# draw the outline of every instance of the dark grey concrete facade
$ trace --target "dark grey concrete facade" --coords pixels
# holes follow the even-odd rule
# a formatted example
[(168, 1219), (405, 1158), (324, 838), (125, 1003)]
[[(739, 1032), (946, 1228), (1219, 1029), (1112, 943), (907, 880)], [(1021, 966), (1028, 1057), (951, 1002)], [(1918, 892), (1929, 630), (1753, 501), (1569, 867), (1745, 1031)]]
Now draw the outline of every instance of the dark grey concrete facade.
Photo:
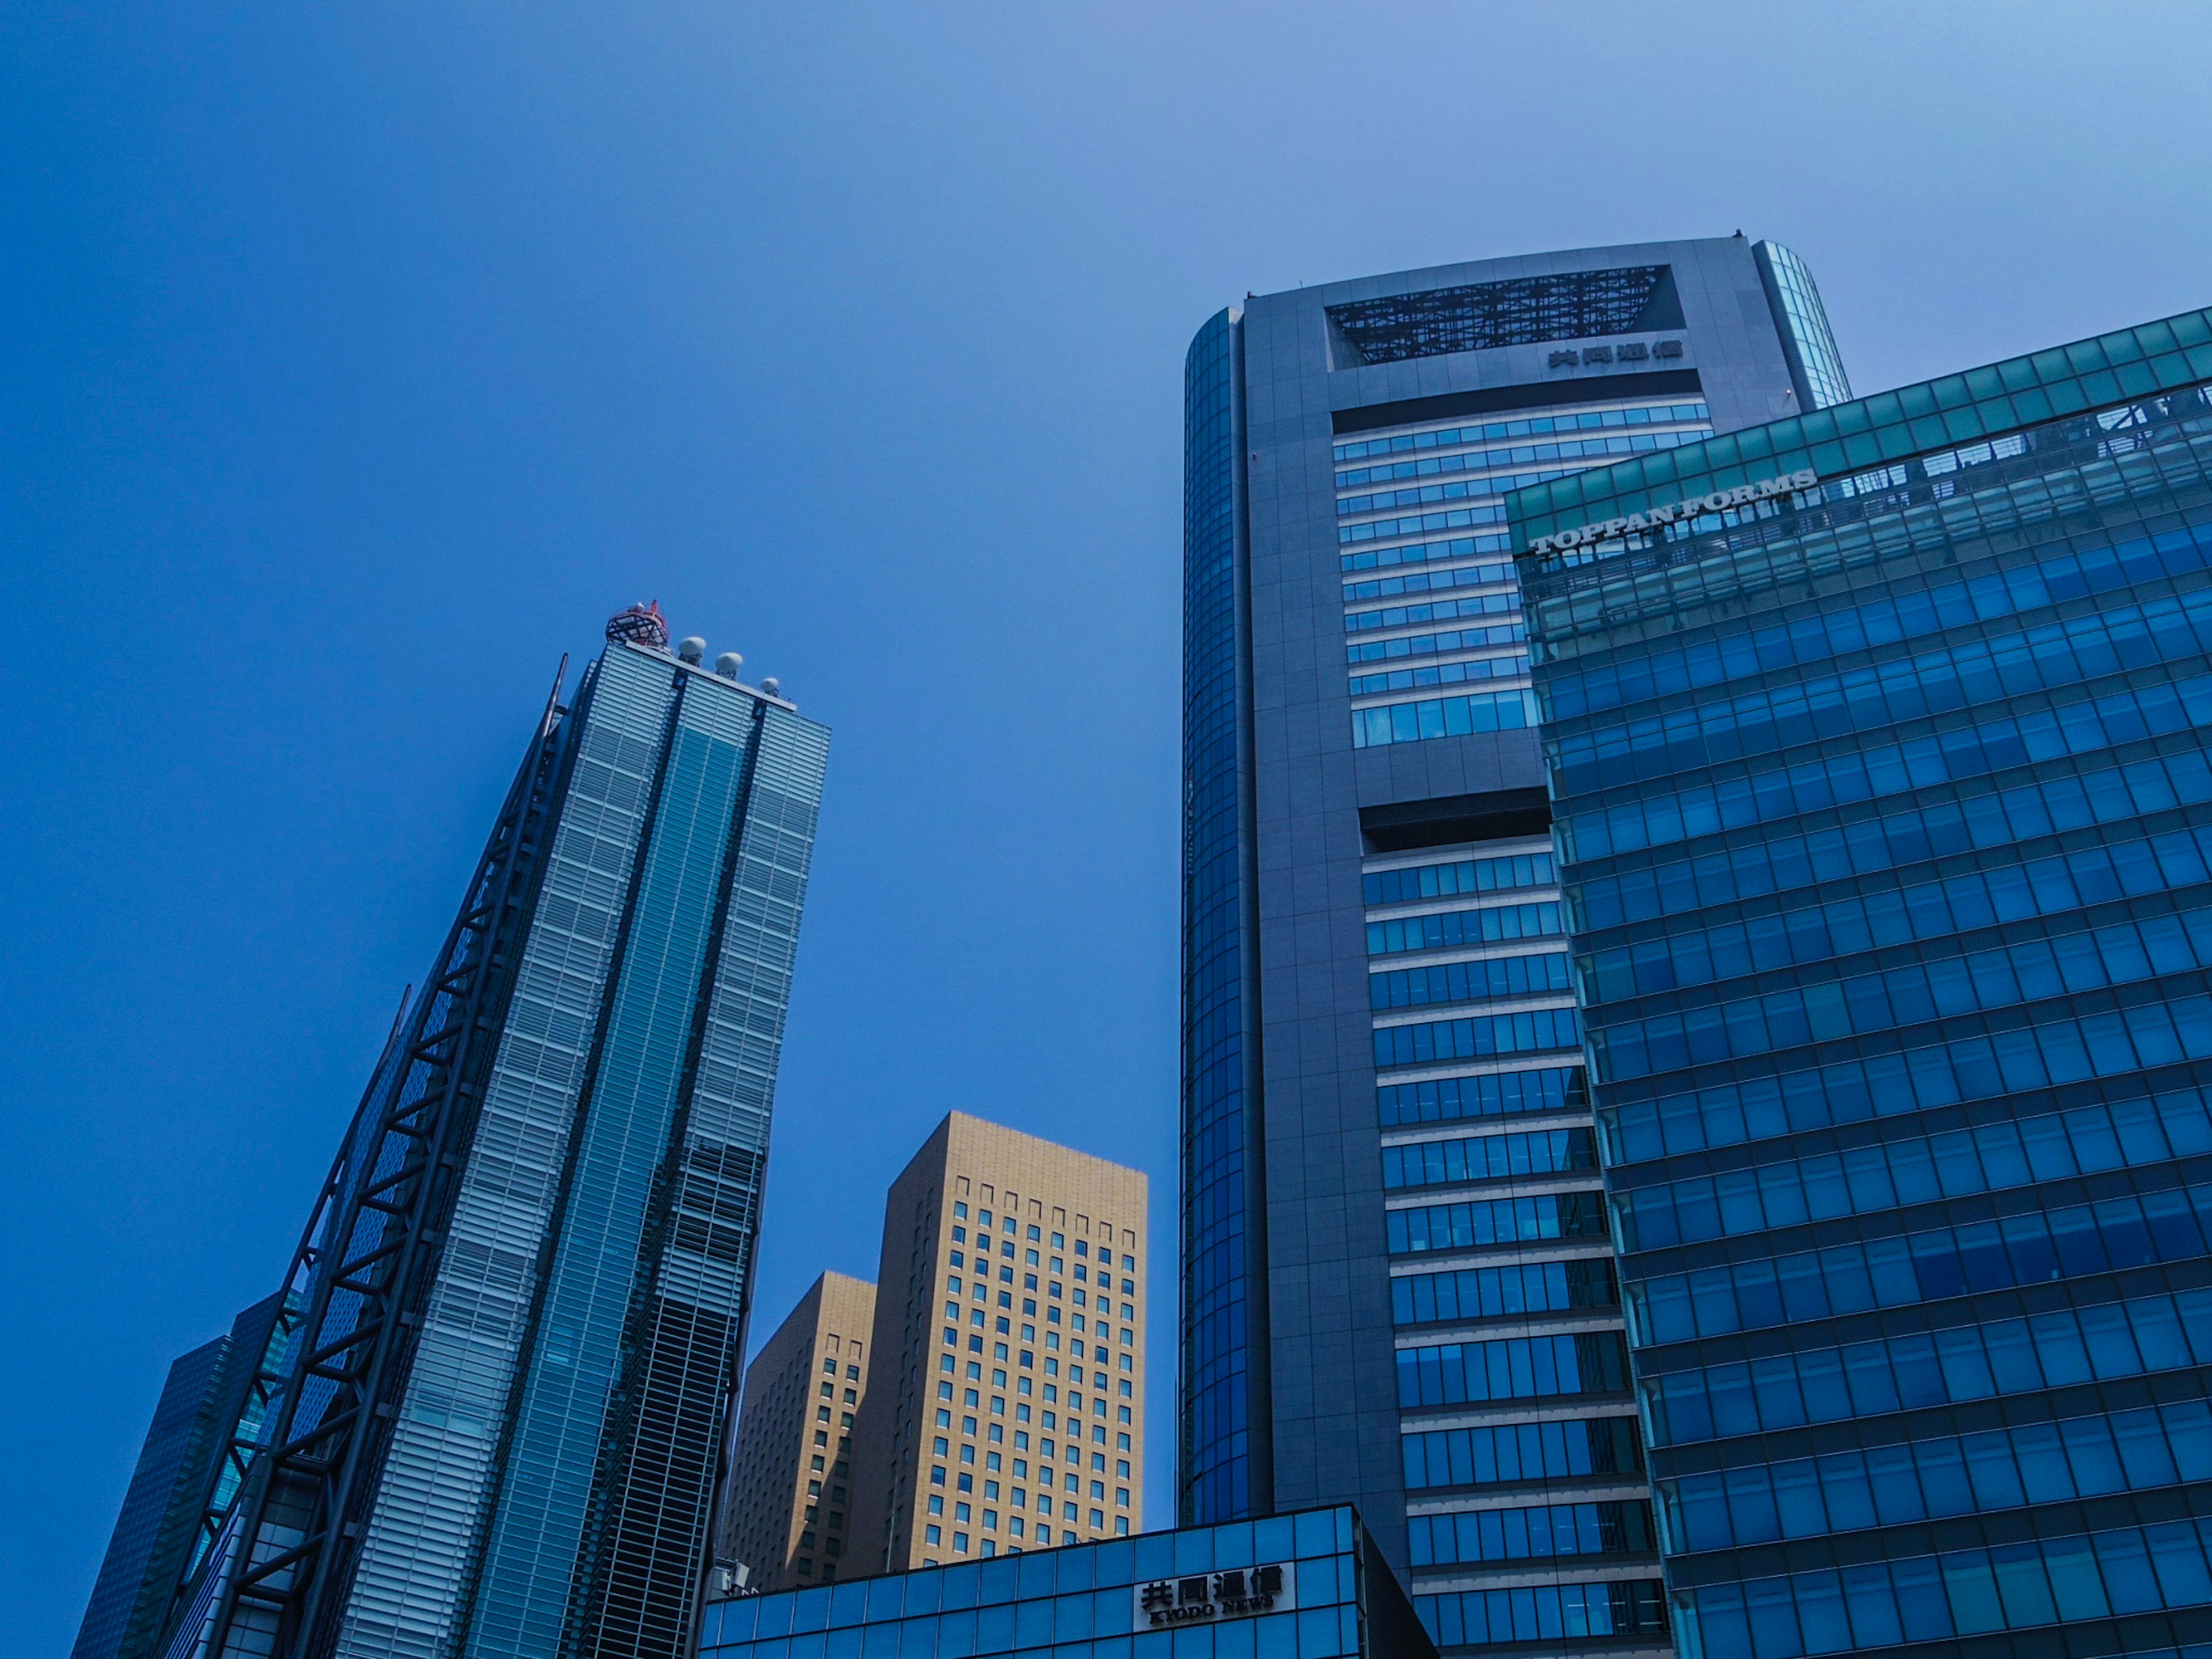
[[(1386, 840), (1424, 862), (1469, 859), (1546, 834), (1537, 733), (1528, 726), (1355, 746), (1353, 709), (1419, 699), (1422, 692), (1354, 696), (1346, 663), (1354, 521), (1334, 445), (1548, 415), (1576, 406), (1702, 403), (1709, 431), (1727, 431), (1801, 412), (1807, 344), (1771, 307), (1764, 255), (1738, 237), (1583, 250), (1444, 266), (1252, 297), (1228, 321), (1241, 333), (1242, 635), (1238, 678), (1249, 698), (1246, 864), (1256, 891), (1243, 951), (1258, 964), (1245, 1088), (1265, 1160), (1248, 1293), (1261, 1303), (1267, 1363), (1250, 1368), (1268, 1390), (1252, 1414), (1272, 1425), (1270, 1468), (1254, 1482), (1279, 1510), (1352, 1502), (1396, 1568), (1419, 1589), (1464, 1588), (1480, 1579), (1415, 1565), (1409, 1545), (1402, 1439), (1412, 1428), (1481, 1420), (1482, 1412), (1413, 1412), (1401, 1405), (1400, 1350), (1418, 1340), (1479, 1340), (1547, 1327), (1529, 1319), (1414, 1335), (1394, 1320), (1370, 945), (1363, 876), (1379, 867), (1376, 825), (1392, 816), (1411, 822)], [(1661, 326), (1580, 340), (1550, 338), (1540, 314), (1516, 328), (1546, 337), (1368, 362), (1331, 313), (1347, 303), (1587, 272), (1662, 266), (1673, 291)], [(1446, 521), (1468, 495), (1403, 511), (1396, 544), (1473, 537)], [(1498, 532), (1480, 537), (1491, 550), (1436, 555), (1403, 569), (1432, 572), (1510, 562)], [(1468, 1182), (1442, 1197), (1478, 1200), (1559, 1186)], [(1392, 1071), (1429, 1079), (1501, 1069), (1487, 1060)], [(1452, 1263), (1515, 1259), (1513, 1250), (1461, 1251)], [(1517, 1063), (1579, 1066), (1579, 1050)], [(1527, 686), (1526, 676), (1484, 681), (1486, 694)], [(1544, 475), (1595, 462), (1541, 462)], [(1360, 547), (1389, 547), (1394, 536), (1381, 532)], [(1522, 1490), (1519, 1503), (1559, 1500)]]

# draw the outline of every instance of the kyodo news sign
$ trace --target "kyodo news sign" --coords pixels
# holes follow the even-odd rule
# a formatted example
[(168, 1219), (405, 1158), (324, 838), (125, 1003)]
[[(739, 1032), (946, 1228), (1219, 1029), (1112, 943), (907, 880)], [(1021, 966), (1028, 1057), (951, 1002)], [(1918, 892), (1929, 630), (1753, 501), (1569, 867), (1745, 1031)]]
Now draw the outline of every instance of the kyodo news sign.
[(1536, 538), (1528, 545), (1529, 553), (1565, 550), (1625, 535), (1644, 532), (1710, 513), (1716, 513), (1814, 487), (1820, 480), (1812, 470), (1799, 470), (1790, 473), (1662, 506), (1654, 506), (1628, 515), (1589, 524)]
[(1296, 1607), (1295, 1575), (1287, 1565), (1270, 1565), (1149, 1581), (1132, 1587), (1134, 1626), (1139, 1631), (1255, 1615)]

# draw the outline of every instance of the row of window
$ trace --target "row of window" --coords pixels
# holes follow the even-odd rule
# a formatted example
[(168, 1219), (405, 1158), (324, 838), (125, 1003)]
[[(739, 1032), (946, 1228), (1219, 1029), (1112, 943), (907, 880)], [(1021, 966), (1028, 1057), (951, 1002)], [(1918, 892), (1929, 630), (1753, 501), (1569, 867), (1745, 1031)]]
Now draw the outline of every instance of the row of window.
[[(945, 1525), (937, 1522), (924, 1524), (924, 1544), (929, 1547), (944, 1547), (946, 1542)], [(949, 1547), (957, 1557), (970, 1553), (971, 1535), (968, 1531), (953, 1530)], [(1043, 1548), (1054, 1547), (1053, 1528), (1039, 1522), (1030, 1540), (1034, 1547)], [(1023, 1538), (1028, 1523), (1024, 1516), (1009, 1516), (1006, 1523), (1011, 1538)], [(1090, 1510), (1090, 1525), (1094, 1532), (1103, 1531), (1106, 1524), (1105, 1511), (1096, 1508)], [(1073, 1528), (1062, 1528), (1058, 1541), (1061, 1547), (1082, 1541), (1082, 1535)], [(996, 1540), (986, 1536), (981, 1540), (981, 1554), (988, 1558), (996, 1553)], [(1127, 1535), (1131, 1528), (1128, 1516), (1115, 1517), (1115, 1530), (1118, 1535)], [(983, 1528), (995, 1531), (999, 1519), (996, 1511), (983, 1510)], [(1076, 1505), (1068, 1504), (1068, 1518), (1076, 1518), (1079, 1513)]]
[(1553, 901), (1516, 905), (1506, 905), (1369, 922), (1366, 927), (1367, 950), (1370, 956), (1401, 954), (1562, 934), (1564, 927), (1561, 906)]
[(1461, 696), (1355, 710), (1352, 714), (1353, 748), (1366, 748), (1492, 731), (1521, 729), (1535, 725), (1534, 694), (1526, 690)]
[(1579, 1023), (1575, 1009), (1564, 1008), (1386, 1027), (1373, 1033), (1375, 1065), (1379, 1068), (1430, 1064), (1527, 1052), (1575, 1048), (1582, 1043)]
[(1492, 440), (1653, 424), (1672, 424), (1710, 420), (1709, 407), (1701, 402), (1602, 410), (1446, 428), (1335, 445), (1333, 454), (1337, 462), (1481, 442)]
[(1555, 720), (1564, 720), (1689, 690), (1756, 678), (1790, 666), (1827, 665), (1840, 656), (2098, 593), (2123, 591), (2163, 576), (2181, 574), (2212, 565), (2212, 524), (2117, 544), (2057, 551), (2039, 562), (1913, 591), (1893, 588), (1826, 613), (1793, 616), (1785, 623), (1678, 646), (1659, 643), (1644, 654), (1608, 653), (1604, 663), (1579, 673), (1564, 672), (1547, 683)]
[[(979, 1229), (975, 1243), (977, 1269), (985, 1272), (994, 1241)], [(1100, 1284), (1110, 1284), (1115, 1256), (1113, 1250), (1102, 1247), (1097, 1253)], [(1014, 1223), (1008, 1221), (1008, 1235), (997, 1242), (1000, 1255), (1010, 1262), (1016, 1257), (1015, 1241), (1012, 1231)], [(1049, 1259), (1049, 1272), (1056, 1276), (1065, 1273), (1065, 1257), (1055, 1255)], [(1039, 1248), (1030, 1248), (1023, 1252), (1027, 1265), (1032, 1267), (1041, 1267)], [(951, 1231), (954, 1244), (968, 1243), (967, 1229), (956, 1224)], [(1134, 1272), (1137, 1261), (1133, 1255), (1124, 1255), (1121, 1264), (1124, 1271)], [(1073, 1274), (1079, 1281), (1087, 1279), (1089, 1268), (1079, 1259)], [(1089, 1255), (1088, 1241), (1078, 1239), (1075, 1249), (1079, 1256)], [(1051, 1248), (1056, 1251), (1065, 1248), (1062, 1234), (1054, 1233)], [(962, 1265), (961, 1252), (956, 1249), (950, 1253), (953, 1264)], [(1034, 1239), (1040, 1231), (1033, 1225), (1028, 1230)]]
[[(1698, 441), (1711, 434), (1706, 429), (1575, 440), (1461, 452), (1449, 456), (1338, 470), (1334, 486), (1342, 491), (1402, 480), (1489, 471), (1493, 468), (1537, 464), (1540, 462), (1642, 453)], [(1339, 515), (1445, 498), (1421, 489), (1391, 491), (1339, 499)], [(1475, 487), (1476, 493), (1498, 493), (1486, 479)]]
[(1440, 664), (1374, 674), (1350, 676), (1347, 683), (1349, 694), (1355, 697), (1435, 686), (1526, 677), (1529, 672), (1529, 659), (1522, 653), (1505, 656), (1468, 661)]
[[(1568, 957), (1563, 951), (1448, 963), (1371, 973), (1369, 976), (1370, 1012), (1377, 1012), (1571, 992), (1572, 988)], [(2208, 927), (2212, 927), (2212, 915), (2207, 915)]]
[[(1638, 867), (1585, 877), (1577, 889), (1587, 928), (1604, 928), (1850, 878), (1876, 876), (1932, 859), (2006, 847), (2136, 816), (2125, 785), (2130, 774), (2145, 779), (2144, 801), (2159, 798), (2148, 778), (2161, 762), (2136, 761), (2123, 771), (2094, 769), (1951, 799), (1947, 790), (1847, 823), (1794, 830), (1778, 825), (1741, 843), (1690, 854), (1654, 858)], [(2109, 838), (2135, 839), (2141, 832), (2131, 828), (2102, 832)], [(2191, 771), (2197, 790), (2212, 789), (2204, 774)]]
[[(2154, 1008), (2129, 1009), (2126, 1018), (2142, 1032), (2135, 1059), (2112, 1029), (2113, 1014), (2078, 1020), (2063, 1012), (2039, 1026), (1832, 1062), (1818, 1067), (1708, 1085), (1689, 1091), (1607, 1107), (1596, 1115), (1609, 1161), (1624, 1161), (1769, 1138), (1802, 1130), (1908, 1113), (2048, 1085), (2052, 1077), (2082, 1077), (2085, 1036), (2094, 1031), (2107, 1075), (2183, 1057), (2166, 1015)], [(2185, 1038), (2202, 1048), (2203, 1013), (2186, 1001), (2177, 1003)]]
[(1407, 1408), (1489, 1401), (1622, 1393), (1629, 1388), (1627, 1350), (1620, 1334), (1609, 1332), (1506, 1338), (1491, 1341), (1446, 1344), (1397, 1350), (1396, 1359), (1400, 1406)]
[(1405, 1434), (1401, 1437), (1404, 1482), (1407, 1491), (1514, 1484), (1569, 1479), (1641, 1474), (1644, 1464), (1633, 1418), (1609, 1416), (1462, 1428)]
[(1400, 1326), (1495, 1318), (1618, 1306), (1620, 1295), (1611, 1260), (1600, 1258), (1521, 1263), (1392, 1277), (1393, 1322)]
[(1578, 1127), (1540, 1132), (1483, 1135), (1390, 1146), (1382, 1150), (1384, 1188), (1391, 1189), (1593, 1170), (1596, 1167), (1595, 1138), (1591, 1129)]
[[(1812, 1127), (1798, 1119), (1837, 1121), (1972, 1099), (2020, 1093), (2099, 1075), (2106, 1077), (2212, 1055), (2212, 999), (2199, 995), (2078, 1017), (2064, 1012), (2036, 1025), (1792, 1073), (1709, 1088), (1598, 1117), (1601, 1138), (1608, 1146), (1650, 1143), (1655, 1130), (1670, 1149), (1786, 1132), (1782, 1126)], [(1834, 1085), (1836, 1096), (1811, 1103), (1804, 1096), (1825, 1085)]]
[(1997, 1121), (1930, 1136), (1913, 1136), (1834, 1153), (1804, 1155), (1758, 1167), (1620, 1192), (1613, 1200), (1624, 1249), (1649, 1249), (2021, 1186), (2121, 1167), (2146, 1165), (2212, 1151), (2212, 1110), (2202, 1090), (2190, 1089)]
[(1456, 895), (1549, 885), (1555, 882), (1554, 865), (1548, 851), (1509, 856), (1458, 860), (1366, 873), (1363, 878), (1363, 901), (1370, 906), (1418, 902)]
[[(1516, 574), (1511, 564), (1484, 564), (1361, 580), (1341, 585), (1341, 601), (1347, 606), (1369, 599), (1461, 588), (1516, 585)], [(1415, 562), (1424, 557), (1439, 560), (1455, 556), (1446, 550), (1458, 549), (1462, 556), (1475, 551), (1470, 541), (1434, 544), (1434, 550), (1410, 548), (1391, 550), (1392, 556), (1408, 555)]]
[[(1353, 641), (1346, 647), (1346, 662), (1351, 665), (1437, 655), (1456, 651), (1519, 642), (1526, 639), (1526, 625), (1517, 622), (1478, 628), (1380, 640)], [(1528, 672), (1528, 653), (1516, 653), (1492, 661), (1521, 665), (1517, 672)], [(1355, 692), (1360, 680), (1354, 676)]]
[(2193, 1187), (2054, 1207), (1895, 1237), (1649, 1279), (1630, 1287), (1629, 1302), (1638, 1346), (1771, 1327), (2193, 1258), (2208, 1253), (2205, 1226), (2212, 1221), (2212, 1187)]
[(1387, 1249), (1395, 1255), (1543, 1240), (1607, 1237), (1602, 1194), (1593, 1191), (1435, 1205), (1386, 1212)]
[[(1739, 765), (1696, 787), (1656, 793), (1606, 809), (1573, 814), (1563, 824), (1577, 858), (1593, 859), (1969, 779), (2069, 753), (2077, 757), (2157, 734), (2212, 726), (2212, 675), (2115, 693), (2059, 711), (1989, 717), (1976, 725), (1894, 743), (1847, 749), (1756, 770)], [(2081, 821), (2130, 816), (2206, 799), (2206, 759), (2200, 751), (2139, 760), (2124, 769), (2081, 769), (2078, 776), (2055, 775), (2003, 792), (2039, 791), (2056, 818), (2076, 800), (2089, 810)]]
[(1561, 1504), (1485, 1510), (1443, 1515), (1409, 1516), (1407, 1522), (1411, 1563), (1415, 1568), (1510, 1560), (1650, 1553), (1655, 1547), (1650, 1506), (1640, 1501)]
[(1664, 1636), (1668, 1629), (1663, 1586), (1658, 1580), (1532, 1587), (1414, 1596), (1417, 1614), (1434, 1641), (1443, 1649), (1592, 1636)]
[[(1340, 569), (1343, 573), (1417, 563), (1511, 552), (1512, 538), (1505, 534), (1481, 534), (1428, 542), (1410, 543), (1340, 554)], [(1346, 599), (1369, 596), (1354, 589), (1373, 586), (1372, 583), (1347, 585)]]
[(2212, 1404), (2196, 1400), (2102, 1415), (2075, 1418), (1692, 1475), (1659, 1484), (1670, 1550), (1705, 1551), (2009, 1509), (2212, 1480)]
[(1580, 1065), (1510, 1072), (1377, 1086), (1378, 1116), (1384, 1127), (1522, 1114), (1589, 1110), (1586, 1075)]
[(2212, 826), (2094, 846), (1904, 885), (1839, 896), (1825, 902), (1596, 952), (1586, 960), (1598, 1000), (1609, 1002), (1798, 965), (1820, 963), (1855, 952), (1921, 939), (1937, 939), (2032, 916), (2057, 915), (2127, 896), (2160, 893), (2205, 882), (2212, 848)]
[[(1109, 1334), (1113, 1305), (1102, 1291), (1091, 1328), (1099, 1337), (1097, 1358), (1105, 1358), (1104, 1339)], [(980, 1329), (986, 1326), (986, 1306), (977, 1306), (969, 1310), (970, 1324)], [(1021, 1328), (1020, 1340), (1024, 1344), (1034, 1344), (1037, 1337), (1035, 1325), (1024, 1322)], [(1034, 1298), (1025, 1298), (1022, 1304), (1025, 1318), (1035, 1319), (1038, 1304)], [(1055, 1350), (1060, 1348), (1060, 1333), (1049, 1330), (1045, 1333), (1045, 1346)], [(957, 1321), (961, 1312), (959, 1304), (946, 1302), (944, 1317)], [(1011, 1318), (1000, 1316), (995, 1322), (998, 1334), (1011, 1334)], [(1086, 1316), (1079, 1312), (1069, 1315), (1075, 1332), (1085, 1330)], [(1056, 1306), (1046, 1308), (1048, 1323), (1060, 1324), (1062, 1310)], [(1133, 1328), (1123, 1327), (1121, 1334), (1124, 1346), (1133, 1343)], [(1011, 1293), (1000, 1291), (999, 1306), (1012, 1308)], [(1078, 1358), (1083, 1355), (1083, 1344), (1077, 1340), (1070, 1346)], [(1133, 1317), (1133, 1304), (1123, 1304), (1125, 1318)], [(984, 1299), (983, 1286), (978, 1281), (979, 1302)], [(1026, 1355), (1021, 1363), (1027, 1367), (1032, 1363)], [(1079, 1290), (1074, 1293), (1079, 1297), (1085, 1294)]]
[[(2187, 988), (2197, 988), (2193, 969), (2212, 964), (2212, 909), (2130, 921), (1852, 976), (1621, 1022), (1595, 1034), (1601, 1079), (1623, 1079), (1723, 1060), (1762, 1054), (1857, 1034), (1868, 1035), (1969, 1013), (2003, 1009), (2104, 988), (2190, 974)], [(2126, 1068), (2099, 1059), (2093, 1068), (2100, 1073)]]
[(2212, 1545), (2212, 1521), (2189, 1520), (1994, 1547), (1700, 1589), (1684, 1598), (1682, 1644), (1686, 1659), (1785, 1659), (2116, 1617), (2212, 1602), (2212, 1575), (2205, 1553)]
[[(1344, 619), (1346, 634), (1365, 633), (1428, 623), (1488, 615), (1519, 617), (1522, 606), (1518, 591), (1507, 591), (1346, 612)], [(1483, 635), (1480, 643), (1510, 643), (1525, 638), (1525, 626), (1518, 623), (1504, 633), (1490, 632)], [(1387, 646), (1379, 647), (1387, 657)]]
[[(1055, 1499), (1050, 1490), (1041, 1487), (1036, 1494), (1034, 1508), (1047, 1520), (1054, 1514)], [(1030, 1494), (1020, 1486), (1009, 1487), (1006, 1500), (1011, 1509), (1030, 1508)], [(964, 1524), (971, 1519), (972, 1504), (955, 1498), (951, 1505), (953, 1521)], [(931, 1495), (927, 1513), (940, 1516), (945, 1514), (946, 1500), (942, 1495)], [(1106, 1483), (1094, 1480), (1089, 1483), (1092, 1501), (1104, 1502)], [(997, 1501), (1000, 1494), (1000, 1482), (986, 1480), (983, 1496), (986, 1502)], [(1079, 1504), (1073, 1500), (1062, 1500), (1065, 1518), (1072, 1521), (1079, 1518)], [(1119, 1507), (1127, 1508), (1131, 1501), (1127, 1487), (1116, 1487)], [(996, 1512), (986, 1509), (986, 1530), (996, 1530)], [(1067, 1491), (1075, 1492), (1081, 1490), (1077, 1476), (1067, 1476)], [(1040, 1471), (1039, 1480), (1049, 1481), (1049, 1472)], [(1128, 1479), (1124, 1463), (1122, 1479)]]
[(1995, 631), (1868, 665), (1710, 699), (1667, 713), (1558, 737), (1553, 746), (1553, 776), (1562, 793), (1590, 792), (1858, 732), (1869, 732), (1956, 709), (2071, 687), (2130, 669), (2196, 659), (2212, 645), (2212, 589), (2201, 588), (2183, 596), (2169, 596), (2015, 631)]
[[(1078, 1282), (1071, 1293), (1063, 1281), (1054, 1278), (1048, 1284), (1048, 1297), (1055, 1302), (1071, 1297), (1077, 1310), (1090, 1307), (1092, 1292), (1085, 1289), (1086, 1267), (1079, 1261), (1075, 1268)], [(975, 1301), (987, 1304), (990, 1299), (990, 1263), (987, 1255), (979, 1251), (971, 1289)], [(1100, 1319), (1109, 1316), (1113, 1306), (1114, 1277), (1102, 1267), (1096, 1280), (1096, 1308)], [(1037, 1312), (1038, 1274), (1034, 1272), (1024, 1273), (1024, 1316), (1034, 1318)], [(961, 1278), (957, 1272), (947, 1274), (946, 1292), (956, 1298), (961, 1295)], [(1000, 1289), (997, 1306), (1009, 1309), (1014, 1304), (1012, 1289)], [(1061, 1323), (1061, 1309), (1051, 1306), (1046, 1310), (1050, 1323)], [(1121, 1316), (1127, 1321), (1135, 1318), (1133, 1304), (1123, 1303)], [(1012, 1285), (1012, 1268), (1000, 1267), (1000, 1284)], [(1134, 1281), (1125, 1279), (1121, 1282), (1122, 1294), (1134, 1296)], [(1063, 1272), (1061, 1258), (1054, 1257), (1051, 1272)], [(951, 1252), (952, 1267), (961, 1267), (959, 1251)], [(1082, 1316), (1074, 1319), (1075, 1329), (1085, 1328)], [(957, 1310), (951, 1310), (947, 1316), (957, 1317)]]
[[(1414, 537), (1431, 532), (1462, 529), (1509, 522), (1503, 502), (1407, 517), (1386, 519), (1339, 528), (1340, 546), (1351, 546), (1364, 542)], [(1555, 471), (1548, 473), (1516, 476), (1491, 481), (1501, 494), (1548, 478), (1567, 476), (1565, 472)]]
[[(1887, 744), (1845, 748), (1758, 769), (1738, 764), (1691, 790), (1662, 790), (1601, 811), (1579, 811), (1568, 820), (1578, 857), (1594, 858), (1675, 842), (1716, 832), (1961, 781), (2073, 754), (2091, 754), (2156, 734), (2212, 726), (2212, 674), (2112, 693), (2056, 710), (2029, 710), (2020, 714), (1983, 714), (1971, 725)], [(2169, 757), (2193, 773), (2204, 769), (2203, 753)], [(2174, 805), (2174, 787), (2154, 789), (2160, 810)]]
[(2029, 1392), (2212, 1363), (2212, 1291), (2197, 1289), (2019, 1317), (1987, 1319), (1966, 1326), (1773, 1356), (1751, 1362), (1714, 1364), (1647, 1380), (1647, 1415), (1655, 1445), (1674, 1445)]

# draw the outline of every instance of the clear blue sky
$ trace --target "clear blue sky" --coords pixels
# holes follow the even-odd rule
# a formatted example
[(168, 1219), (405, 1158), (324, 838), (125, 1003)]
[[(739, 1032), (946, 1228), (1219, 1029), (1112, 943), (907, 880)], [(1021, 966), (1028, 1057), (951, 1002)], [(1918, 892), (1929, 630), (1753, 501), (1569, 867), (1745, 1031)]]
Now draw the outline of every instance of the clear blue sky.
[[(0, 557), (9, 610), (0, 675), (0, 1594), (12, 1653), (64, 1653), (167, 1362), (271, 1287), (400, 990), (433, 951), (556, 661), (635, 598), (769, 674), (837, 731), (780, 1098), (760, 1300), (765, 1331), (819, 1267), (872, 1273), (881, 1188), (939, 1116), (957, 1106), (1150, 1169), (1162, 1267), (1174, 1243), (1180, 362), (1193, 329), (1243, 292), (1473, 257), (1738, 229), (1790, 242), (1811, 262), (1862, 392), (2212, 301), (2202, 78), (2212, 18), (2201, 6), (1158, 3), (1042, 5), (15, 4), (0, 13)], [(1169, 1520), (1172, 1309), (1155, 1325), (1153, 1524)]]

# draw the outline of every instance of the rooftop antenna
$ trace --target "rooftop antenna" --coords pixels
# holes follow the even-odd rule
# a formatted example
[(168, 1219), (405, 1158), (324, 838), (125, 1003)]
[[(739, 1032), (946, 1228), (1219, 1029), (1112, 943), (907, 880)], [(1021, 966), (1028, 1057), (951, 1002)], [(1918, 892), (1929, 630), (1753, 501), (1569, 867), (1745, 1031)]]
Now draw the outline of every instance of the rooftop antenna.
[(665, 650), (669, 641), (669, 627), (655, 600), (643, 604), (634, 604), (609, 619), (605, 635), (610, 642), (629, 642), (654, 649)]

